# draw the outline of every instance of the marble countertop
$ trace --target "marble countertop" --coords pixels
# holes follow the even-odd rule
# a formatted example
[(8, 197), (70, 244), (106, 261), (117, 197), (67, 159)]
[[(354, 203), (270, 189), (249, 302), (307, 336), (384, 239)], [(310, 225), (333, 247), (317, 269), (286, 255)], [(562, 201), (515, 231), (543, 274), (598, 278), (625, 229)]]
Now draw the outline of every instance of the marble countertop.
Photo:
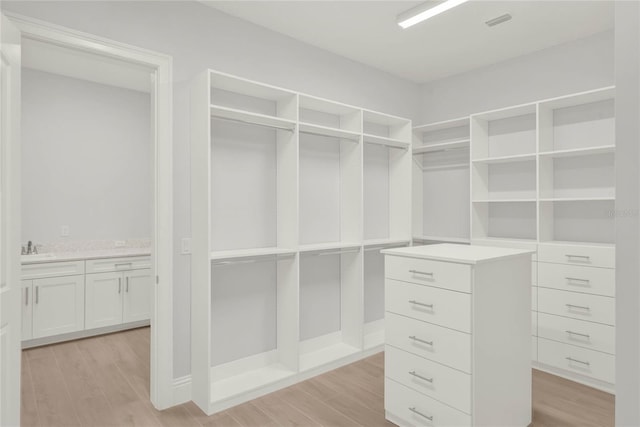
[(88, 249), (75, 251), (61, 252), (49, 252), (41, 254), (29, 255), (21, 255), (21, 261), (22, 265), (29, 264), (46, 263), (57, 262), (107, 258), (111, 258), (150, 255), (151, 251), (150, 247), (143, 247), (129, 248), (125, 247), (123, 248), (93, 249)]

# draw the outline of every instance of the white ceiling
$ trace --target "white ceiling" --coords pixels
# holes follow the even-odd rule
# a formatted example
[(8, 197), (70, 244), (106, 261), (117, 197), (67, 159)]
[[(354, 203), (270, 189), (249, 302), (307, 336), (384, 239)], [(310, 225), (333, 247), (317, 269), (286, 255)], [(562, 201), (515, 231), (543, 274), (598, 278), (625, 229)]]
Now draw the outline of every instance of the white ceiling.
[(150, 92), (151, 86), (151, 70), (145, 67), (116, 59), (110, 57), (73, 49), (33, 39), (23, 38), (22, 43), (22, 63), (24, 67), (77, 79), (143, 92)]
[[(418, 1), (217, 1), (205, 0), (206, 5), (318, 47), (418, 83), (434, 80), (512, 58), (613, 28), (613, 1), (555, 1), (535, 0), (521, 1), (511, 0), (493, 1), (473, 0), (404, 31), (396, 23), (397, 15), (424, 2)], [(485, 25), (485, 21), (509, 12), (514, 18), (510, 21), (492, 28)]]

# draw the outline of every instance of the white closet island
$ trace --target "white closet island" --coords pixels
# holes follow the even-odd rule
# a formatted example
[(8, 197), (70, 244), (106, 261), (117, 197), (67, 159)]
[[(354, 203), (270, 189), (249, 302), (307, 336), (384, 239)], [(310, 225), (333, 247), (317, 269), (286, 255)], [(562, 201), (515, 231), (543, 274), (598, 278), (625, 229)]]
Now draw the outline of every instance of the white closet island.
[(381, 249), (411, 244), (411, 121), (239, 78), (207, 69), (193, 81), (191, 96), (192, 138), (191, 142), (192, 282), (192, 400), (208, 415), (383, 350), (384, 338), (384, 278)]

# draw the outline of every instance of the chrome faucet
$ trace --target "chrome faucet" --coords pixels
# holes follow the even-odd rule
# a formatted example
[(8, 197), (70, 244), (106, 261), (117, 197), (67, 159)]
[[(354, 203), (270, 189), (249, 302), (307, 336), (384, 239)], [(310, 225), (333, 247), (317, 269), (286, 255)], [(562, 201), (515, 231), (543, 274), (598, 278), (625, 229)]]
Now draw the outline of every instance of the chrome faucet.
[(27, 255), (38, 254), (37, 245), (33, 244), (32, 241), (28, 241), (26, 248), (23, 244), (21, 252), (22, 255)]

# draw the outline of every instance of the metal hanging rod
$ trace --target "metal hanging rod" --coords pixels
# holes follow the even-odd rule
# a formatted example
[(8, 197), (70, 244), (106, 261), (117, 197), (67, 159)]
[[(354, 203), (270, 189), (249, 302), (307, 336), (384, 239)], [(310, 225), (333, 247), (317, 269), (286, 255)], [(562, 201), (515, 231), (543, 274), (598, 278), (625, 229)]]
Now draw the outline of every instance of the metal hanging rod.
[(318, 132), (314, 132), (305, 130), (301, 130), (300, 133), (302, 134), (318, 136), (325, 137), (333, 138), (337, 139), (344, 140), (355, 143), (359, 142), (360, 137), (354, 138), (349, 138), (329, 135)]
[(283, 126), (274, 125), (258, 123), (246, 120), (231, 118), (221, 116), (213, 115), (211, 116), (218, 120), (226, 121), (243, 124), (267, 128), (271, 129), (282, 130), (290, 132), (294, 132), (295, 126), (291, 128)]
[(335, 255), (339, 255), (351, 253), (358, 253), (360, 249), (346, 249), (344, 250), (331, 251), (321, 252), (316, 252), (315, 255), (324, 256)]

